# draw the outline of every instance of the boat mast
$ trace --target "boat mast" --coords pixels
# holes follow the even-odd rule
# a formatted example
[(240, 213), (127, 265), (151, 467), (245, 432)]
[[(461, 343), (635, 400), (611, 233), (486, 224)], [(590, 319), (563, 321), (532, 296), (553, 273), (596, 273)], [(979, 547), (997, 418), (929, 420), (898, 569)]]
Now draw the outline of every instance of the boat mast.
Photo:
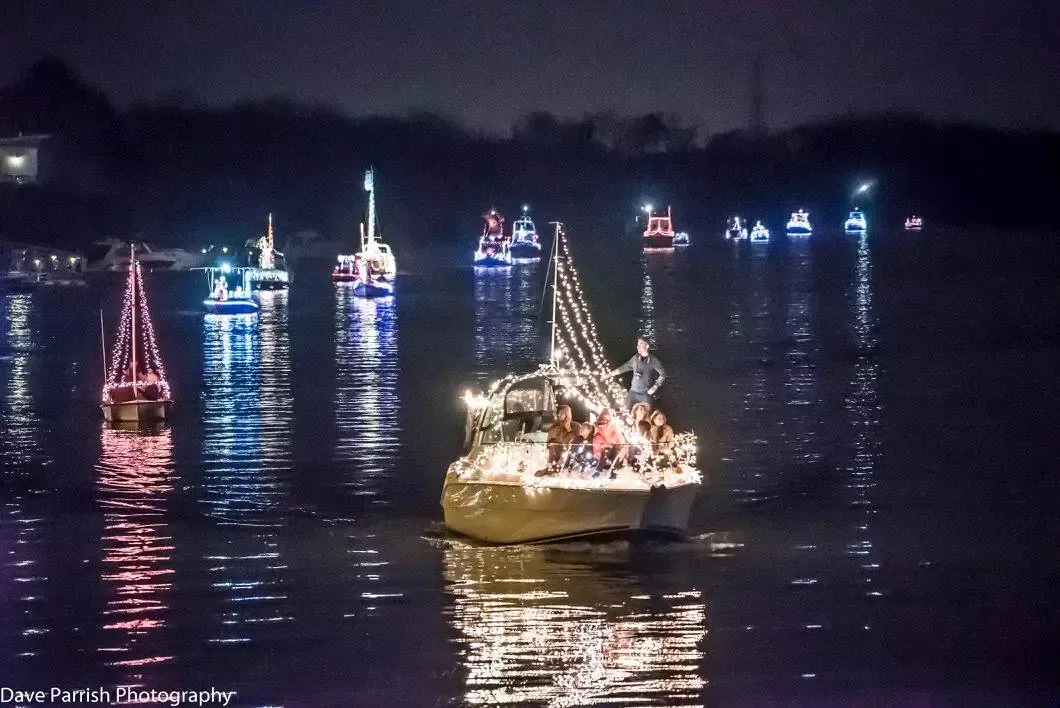
[(557, 367), (556, 348), (556, 340), (557, 324), (556, 320), (558, 289), (559, 240), (560, 230), (563, 223), (556, 221), (555, 223), (555, 231), (553, 249), (553, 291), (552, 314), (551, 340), (550, 351), (550, 363), (553, 367)]
[(132, 382), (134, 385), (134, 392), (137, 373), (136, 346), (136, 298), (137, 284), (135, 276), (136, 261), (135, 258), (135, 244), (130, 244), (130, 271), (131, 299), (131, 350)]
[(100, 309), (101, 340), (101, 348), (103, 367), (104, 385), (106, 385), (108, 377), (107, 370), (107, 362), (105, 340), (103, 313), (103, 309)]
[(374, 172), (372, 167), (365, 172), (364, 189), (369, 192), (368, 224), (367, 225), (367, 243), (371, 244), (375, 242), (375, 225), (376, 221), (375, 208), (374, 185)]

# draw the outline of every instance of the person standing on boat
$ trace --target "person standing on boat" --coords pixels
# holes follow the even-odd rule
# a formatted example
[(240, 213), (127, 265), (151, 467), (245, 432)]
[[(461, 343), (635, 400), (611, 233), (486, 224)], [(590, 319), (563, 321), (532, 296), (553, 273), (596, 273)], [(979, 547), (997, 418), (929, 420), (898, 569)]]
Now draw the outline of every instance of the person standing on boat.
[(628, 396), (630, 409), (638, 403), (653, 404), (652, 398), (666, 378), (666, 372), (660, 360), (650, 353), (649, 342), (643, 337), (639, 337), (636, 342), (637, 352), (629, 361), (608, 373), (605, 377), (610, 378), (632, 371), (633, 375)]

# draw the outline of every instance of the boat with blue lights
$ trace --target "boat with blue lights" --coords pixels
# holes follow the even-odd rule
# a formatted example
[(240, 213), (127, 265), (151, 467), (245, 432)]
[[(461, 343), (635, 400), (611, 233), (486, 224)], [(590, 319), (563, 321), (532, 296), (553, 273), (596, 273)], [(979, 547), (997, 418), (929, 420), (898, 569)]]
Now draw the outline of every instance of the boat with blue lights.
[(770, 231), (764, 226), (760, 220), (757, 220), (749, 235), (749, 241), (752, 243), (764, 243), (770, 241)]
[(681, 231), (683, 232), (676, 232), (674, 236), (674, 240), (673, 242), (675, 247), (685, 247), (690, 245), (690, 238), (687, 232)]
[(675, 234), (673, 229), (671, 208), (668, 204), (666, 215), (655, 216), (648, 210), (647, 226), (642, 236), (643, 240), (643, 248), (647, 250), (661, 250), (673, 248)]
[(251, 263), (247, 269), (248, 278), (252, 287), (259, 290), (270, 290), (283, 289), (289, 287), (289, 274), (285, 266), (284, 254), (275, 250), (275, 245), (273, 227), (273, 215), (269, 212), (267, 222), (267, 232), (256, 240), (252, 239), (248, 241), (246, 245), (257, 249), (258, 253), (257, 264)]
[(380, 241), (377, 237), (378, 223), (375, 202), (374, 169), (370, 168), (365, 172), (364, 189), (369, 193), (367, 230), (362, 222), (360, 230), (361, 242), (359, 251), (354, 254), (339, 254), (332, 276), (334, 282), (349, 285), (354, 289), (354, 294), (361, 297), (386, 297), (394, 294), (397, 273), (396, 260), (390, 246)]
[(534, 223), (528, 214), (529, 206), (523, 205), (521, 217), (513, 223), (510, 251), (513, 259), (522, 261), (537, 260), (541, 257), (542, 247)]
[(746, 222), (737, 215), (732, 217), (728, 221), (724, 235), (726, 240), (743, 240), (748, 238), (748, 231), (746, 227)]
[(251, 269), (244, 267), (234, 267), (226, 262), (219, 265), (205, 268), (209, 295), (202, 302), (207, 313), (221, 315), (244, 315), (258, 313), (259, 305), (253, 297), (249, 273)]
[(480, 237), (478, 247), (473, 256), (475, 266), (492, 267), (503, 267), (512, 265), (513, 260), (510, 241), (503, 228), (504, 217), (494, 208), (483, 216), (485, 223), (482, 235)]
[[(100, 406), (107, 423), (154, 423), (167, 420), (172, 403), (171, 395), (149, 312), (140, 263), (132, 246), (128, 264), (128, 272), (121, 319), (109, 367), (104, 364), (106, 378), (103, 386)], [(100, 316), (101, 338), (103, 325), (101, 312)], [(106, 359), (106, 345), (104, 340), (103, 347)]]
[(809, 235), (813, 231), (808, 212), (801, 209), (792, 213), (786, 227), (787, 234), (792, 235)]
[(922, 229), (923, 225), (922, 219), (919, 217), (914, 215), (906, 219), (905, 222), (904, 227), (906, 231), (918, 231)]
[(848, 233), (859, 233), (867, 231), (867, 221), (863, 212), (858, 209), (852, 210), (844, 223), (844, 231)]

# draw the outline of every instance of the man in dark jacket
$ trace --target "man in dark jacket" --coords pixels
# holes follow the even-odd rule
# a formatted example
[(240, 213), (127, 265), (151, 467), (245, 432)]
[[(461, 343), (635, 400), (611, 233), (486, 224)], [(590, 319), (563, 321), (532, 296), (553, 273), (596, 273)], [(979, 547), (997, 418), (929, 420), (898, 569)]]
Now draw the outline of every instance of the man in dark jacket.
[(637, 339), (637, 354), (624, 364), (608, 373), (608, 378), (632, 371), (633, 375), (629, 392), (629, 407), (639, 402), (652, 403), (652, 397), (666, 378), (666, 373), (659, 359), (650, 353), (648, 341), (642, 337)]

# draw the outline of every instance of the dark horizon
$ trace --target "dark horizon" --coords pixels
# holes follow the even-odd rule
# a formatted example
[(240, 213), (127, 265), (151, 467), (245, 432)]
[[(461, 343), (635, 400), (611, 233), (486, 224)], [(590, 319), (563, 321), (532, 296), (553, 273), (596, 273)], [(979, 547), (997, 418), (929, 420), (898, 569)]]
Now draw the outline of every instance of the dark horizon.
[(46, 54), (64, 58), (121, 108), (170, 96), (215, 107), (281, 96), (297, 103), (329, 105), (350, 116), (403, 115), (421, 110), (503, 137), (524, 116), (538, 110), (566, 118), (609, 112), (624, 116), (657, 112), (675, 115), (705, 136), (749, 127), (753, 119), (753, 58), (762, 57), (762, 116), (770, 132), (850, 115), (885, 113), (915, 114), (932, 121), (968, 123), (1015, 130), (1060, 129), (1058, 46), (1053, 28), (1060, 23), (1055, 7), (1033, 0), (1003, 7), (979, 0), (948, 9), (911, 3), (856, 7), (824, 0), (771, 9), (767, 3), (721, 3), (705, 9), (692, 2), (670, 3), (668, 12), (654, 12), (645, 4), (608, 8), (605, 23), (599, 7), (551, 2), (498, 8), (482, 3), (437, 3), (412, 10), (370, 1), (355, 7), (330, 2), (298, 13), (242, 1), (219, 7), (143, 9), (136, 3), (114, 0), (105, 14), (64, 0), (16, 2), (0, 32), (0, 86), (17, 81), (25, 67)]

